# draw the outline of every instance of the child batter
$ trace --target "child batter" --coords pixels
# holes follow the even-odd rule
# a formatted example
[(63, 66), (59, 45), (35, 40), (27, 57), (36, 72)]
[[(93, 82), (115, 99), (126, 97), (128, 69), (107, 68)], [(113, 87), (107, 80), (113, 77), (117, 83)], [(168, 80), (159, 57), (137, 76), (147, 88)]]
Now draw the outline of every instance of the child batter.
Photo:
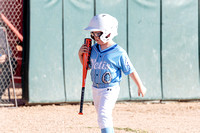
[[(91, 75), (91, 79), (93, 83), (92, 87), (93, 93), (93, 99), (94, 103), (98, 116), (98, 123), (102, 133), (114, 133), (112, 115), (112, 111), (114, 107), (118, 97), (120, 89), (120, 83), (122, 76), (121, 71), (126, 75), (129, 75), (134, 81), (138, 87), (138, 96), (142, 95), (142, 98), (146, 94), (146, 89), (144, 86), (132, 64), (125, 50), (117, 44), (112, 40), (118, 33), (117, 31), (118, 27), (118, 23), (117, 19), (108, 14), (100, 14), (93, 17), (90, 22), (88, 27), (84, 29), (91, 32), (91, 38), (97, 42), (92, 47), (90, 60), (91, 64), (90, 63)], [(81, 63), (83, 63), (83, 54), (89, 51), (87, 47), (84, 43), (78, 52)]]

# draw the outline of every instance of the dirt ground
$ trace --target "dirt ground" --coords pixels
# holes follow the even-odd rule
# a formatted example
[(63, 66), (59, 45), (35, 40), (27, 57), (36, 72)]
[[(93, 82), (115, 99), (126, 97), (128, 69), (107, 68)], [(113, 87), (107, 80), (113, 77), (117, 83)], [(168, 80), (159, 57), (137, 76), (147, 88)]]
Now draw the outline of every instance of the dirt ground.
[[(200, 133), (200, 102), (178, 102), (156, 103), (145, 103), (125, 102), (122, 103), (117, 103), (113, 112), (113, 117), (115, 133), (147, 133), (145, 132), (154, 133)], [(96, 117), (97, 117), (93, 104), (84, 104), (84, 115), (78, 115), (79, 105), (72, 105), (66, 104), (64, 105), (28, 106), (24, 106), (16, 108), (0, 107), (0, 132), (3, 133), (100, 133), (98, 126)]]

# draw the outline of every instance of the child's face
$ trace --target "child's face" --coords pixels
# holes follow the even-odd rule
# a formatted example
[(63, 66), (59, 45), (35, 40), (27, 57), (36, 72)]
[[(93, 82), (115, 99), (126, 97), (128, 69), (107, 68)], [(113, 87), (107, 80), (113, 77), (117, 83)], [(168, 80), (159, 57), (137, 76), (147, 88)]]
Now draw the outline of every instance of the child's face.
[(101, 45), (105, 43), (102, 41), (101, 42), (100, 36), (104, 33), (101, 31), (93, 31), (92, 33), (91, 31), (91, 36), (97, 43)]

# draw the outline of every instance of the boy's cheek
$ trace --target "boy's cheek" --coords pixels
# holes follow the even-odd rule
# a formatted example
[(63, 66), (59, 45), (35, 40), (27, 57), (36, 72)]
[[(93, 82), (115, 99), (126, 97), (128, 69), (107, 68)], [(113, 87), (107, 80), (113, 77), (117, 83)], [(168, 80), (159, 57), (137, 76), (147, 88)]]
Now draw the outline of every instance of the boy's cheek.
[(103, 41), (100, 40), (100, 39), (96, 39), (98, 40), (94, 40), (100, 45), (103, 45), (104, 44)]

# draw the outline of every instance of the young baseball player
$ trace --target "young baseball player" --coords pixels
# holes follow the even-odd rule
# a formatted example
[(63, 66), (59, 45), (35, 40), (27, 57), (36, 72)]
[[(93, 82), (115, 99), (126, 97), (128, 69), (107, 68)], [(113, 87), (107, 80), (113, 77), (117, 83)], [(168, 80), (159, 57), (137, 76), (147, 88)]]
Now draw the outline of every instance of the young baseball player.
[[(97, 42), (92, 47), (90, 60), (91, 64), (90, 63), (91, 75), (91, 79), (93, 83), (92, 87), (93, 91), (93, 99), (94, 103), (98, 116), (98, 123), (102, 133), (114, 133), (112, 117), (112, 111), (114, 107), (117, 100), (120, 89), (119, 85), (122, 77), (121, 70), (125, 75), (129, 75), (135, 82), (138, 87), (138, 96), (142, 95), (142, 97), (146, 94), (146, 89), (142, 83), (128, 56), (125, 50), (115, 43), (112, 39), (117, 35), (118, 23), (117, 19), (113, 17), (108, 14), (100, 14), (93, 17), (90, 22), (88, 27), (84, 29), (90, 31), (91, 31), (91, 38)], [(81, 63), (83, 63), (83, 53), (89, 52), (85, 44), (83, 44), (78, 52)]]

